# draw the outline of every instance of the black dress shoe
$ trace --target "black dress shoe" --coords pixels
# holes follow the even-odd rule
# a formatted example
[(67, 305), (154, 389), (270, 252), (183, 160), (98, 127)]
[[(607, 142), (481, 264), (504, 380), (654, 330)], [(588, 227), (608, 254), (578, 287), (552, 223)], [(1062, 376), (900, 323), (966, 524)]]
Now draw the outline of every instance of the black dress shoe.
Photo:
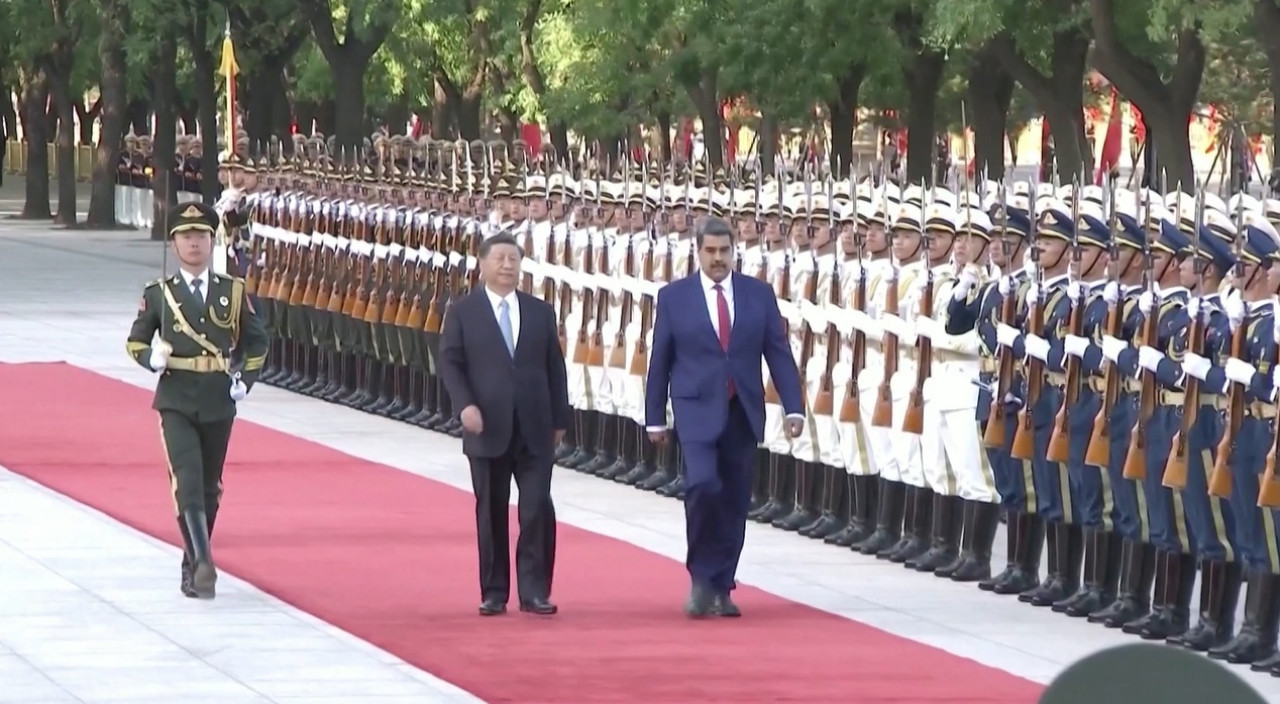
[(716, 599), (715, 595), (708, 589), (698, 586), (694, 586), (685, 605), (685, 614), (692, 618), (703, 618), (712, 615)]
[(496, 599), (485, 599), (480, 606), (478, 611), (481, 616), (494, 616), (506, 613), (506, 603)]
[(540, 615), (553, 615), (557, 613), (558, 607), (546, 599), (540, 598), (520, 601), (520, 611)]
[(740, 610), (727, 593), (715, 596), (712, 607), (712, 612), (716, 615), (722, 617), (736, 618), (742, 615)]

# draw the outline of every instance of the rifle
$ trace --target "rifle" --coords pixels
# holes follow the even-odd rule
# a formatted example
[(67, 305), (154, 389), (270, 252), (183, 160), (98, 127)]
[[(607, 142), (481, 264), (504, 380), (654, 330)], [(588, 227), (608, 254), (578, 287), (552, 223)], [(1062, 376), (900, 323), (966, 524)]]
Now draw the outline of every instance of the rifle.
[[(1118, 400), (1121, 380), (1119, 371), (1114, 364), (1107, 364), (1103, 370), (1104, 386), (1101, 412), (1095, 417), (1094, 425), (1085, 454), (1085, 464), (1106, 468), (1110, 461), (1110, 440), (1108, 420)], [(1118, 212), (1116, 206), (1116, 189), (1113, 182), (1109, 181), (1110, 188), (1109, 199), (1109, 230), (1111, 237), (1109, 244), (1108, 283), (1117, 282), (1119, 277), (1118, 262), (1119, 245), (1116, 237), (1118, 218)], [(1108, 304), (1108, 308), (1104, 334), (1119, 338), (1122, 333), (1123, 321), (1122, 306), (1117, 302)]]
[[(1231, 454), (1243, 422), (1245, 406), (1245, 390), (1243, 385), (1232, 383), (1228, 391), (1229, 397), (1226, 427), (1218, 447), (1213, 470), (1209, 483), (1209, 494), (1223, 498), (1230, 498), (1232, 491), (1232, 479), (1230, 469)], [(1243, 199), (1237, 199), (1236, 227), (1237, 231), (1235, 246), (1237, 259), (1236, 279), (1243, 284), (1244, 278), (1244, 264), (1243, 253), (1244, 241), (1247, 236), (1243, 215)], [(1231, 346), (1231, 357), (1238, 359), (1243, 359), (1247, 335), (1248, 325), (1247, 319), (1233, 332)]]
[[(1069, 355), (1066, 362), (1066, 381), (1064, 399), (1055, 418), (1055, 425), (1047, 450), (1046, 457), (1050, 462), (1068, 462), (1070, 447), (1069, 420), (1069, 410), (1078, 400), (1081, 388), (1081, 378), (1080, 359)], [(1073, 188), (1071, 255), (1077, 276), (1081, 275), (1080, 267), (1082, 259), (1079, 237), (1079, 228), (1081, 187), (1078, 176)], [(1085, 288), (1082, 284), (1080, 298), (1070, 302), (1071, 310), (1068, 322), (1068, 331), (1070, 335), (1080, 336), (1083, 332), (1083, 318), (1086, 305)]]
[[(833, 322), (828, 322), (825, 335), (827, 357), (823, 376), (820, 383), (819, 391), (812, 408), (814, 414), (829, 417), (834, 416), (834, 384), (832, 376), (834, 368), (838, 362), (841, 340), (839, 332)], [(828, 303), (833, 306), (840, 306), (841, 291), (838, 260), (833, 257), (833, 265), (829, 284)], [(826, 181), (826, 189), (828, 208), (828, 238), (836, 239), (836, 224), (834, 210), (834, 185), (829, 175)]]
[[(988, 448), (1003, 449), (1009, 439), (1006, 435), (1006, 407), (1005, 400), (1009, 393), (1015, 369), (1015, 362), (1011, 348), (999, 347), (997, 351), (998, 359), (998, 370), (996, 378), (996, 389), (991, 401), (991, 410), (984, 437), (984, 445)], [(1007, 234), (1008, 218), (1007, 188), (1002, 180), (999, 185), (1000, 215), (1000, 245), (1003, 249), (1006, 257), (1006, 267), (1011, 266), (1016, 245), (1011, 245)], [(1011, 290), (1008, 295), (1002, 297), (997, 323), (1013, 326), (1016, 321), (1016, 308), (1017, 300), (1016, 291)]]
[[(1184, 384), (1184, 404), (1180, 427), (1172, 442), (1172, 449), (1166, 464), (1162, 484), (1170, 489), (1183, 490), (1187, 483), (1189, 441), (1190, 435), (1197, 420), (1200, 403), (1200, 380), (1188, 374)], [(1192, 237), (1192, 248), (1193, 268), (1198, 280), (1203, 274), (1203, 263), (1200, 257), (1200, 231), (1205, 205), (1202, 187), (1197, 181), (1195, 188), (1195, 212)], [(1203, 313), (1199, 311), (1189, 322), (1187, 348), (1189, 354), (1201, 355), (1203, 348), (1204, 329), (1203, 324)]]
[[(1146, 479), (1146, 439), (1147, 425), (1154, 413), (1156, 402), (1156, 382), (1154, 373), (1143, 368), (1140, 372), (1140, 384), (1138, 416), (1123, 470), (1123, 477), (1139, 482)], [(1145, 204), (1146, 216), (1143, 225), (1144, 235), (1142, 255), (1143, 261), (1142, 286), (1145, 292), (1153, 293), (1154, 278), (1152, 252), (1152, 240), (1160, 235), (1158, 231), (1152, 232), (1150, 220), (1150, 197)], [(1144, 316), (1142, 325), (1135, 340), (1136, 345), (1147, 346), (1157, 344), (1160, 302), (1155, 300), (1149, 313)], [(1182, 187), (1179, 183), (1179, 197)]]
[[(882, 338), (883, 362), (883, 377), (878, 389), (876, 403), (873, 410), (872, 423), (873, 427), (892, 428), (893, 405), (892, 392), (890, 383), (893, 375), (897, 373), (899, 360), (898, 337), (887, 330)], [(891, 253), (890, 262), (890, 275), (886, 281), (884, 315), (898, 315), (899, 311), (898, 289), (899, 267)], [(886, 212), (888, 209), (887, 192), (884, 196)]]
[[(924, 387), (931, 373), (932, 351), (932, 339), (920, 335), (916, 341), (917, 354), (916, 377), (914, 385), (910, 392), (907, 406), (903, 420), (902, 431), (914, 435), (923, 435), (923, 393)], [(917, 308), (918, 316), (931, 318), (933, 314), (934, 282), (933, 268), (929, 259), (930, 238), (927, 223), (927, 210), (921, 210), (926, 214), (922, 215), (921, 244), (925, 274), (925, 282)], [(933, 198), (931, 192), (927, 199), (932, 202)]]
[[(1018, 423), (1010, 449), (1010, 456), (1016, 459), (1031, 460), (1034, 456), (1034, 433), (1033, 410), (1040, 398), (1045, 380), (1044, 363), (1032, 356), (1027, 362), (1025, 378), (1027, 389), (1026, 397), (1023, 407), (1019, 412)], [(1029, 333), (1038, 336), (1043, 336), (1044, 320), (1044, 310), (1042, 302), (1044, 295), (1042, 289), (1043, 275), (1039, 260), (1039, 251), (1035, 241), (1035, 235), (1038, 228), (1038, 218), (1035, 214), (1035, 204), (1033, 191), (1030, 209), (1031, 235), (1028, 252), (1033, 269), (1033, 275), (1038, 294), (1036, 300), (1028, 306), (1027, 325)]]

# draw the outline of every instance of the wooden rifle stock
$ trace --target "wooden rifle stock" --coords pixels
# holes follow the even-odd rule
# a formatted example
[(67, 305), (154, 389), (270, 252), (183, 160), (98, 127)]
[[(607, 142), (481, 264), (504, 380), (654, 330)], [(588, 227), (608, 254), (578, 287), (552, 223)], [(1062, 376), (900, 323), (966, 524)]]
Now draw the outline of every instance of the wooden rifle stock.
[[(1229, 401), (1227, 415), (1227, 424), (1217, 450), (1214, 467), (1209, 481), (1209, 493), (1220, 498), (1230, 498), (1232, 490), (1232, 482), (1230, 463), (1233, 448), (1243, 421), (1244, 413), (1244, 389), (1242, 385), (1231, 383), (1229, 393)], [(1238, 329), (1234, 331), (1232, 341), (1232, 356), (1237, 359), (1242, 359), (1247, 327), (1247, 322), (1242, 322)]]
[[(917, 338), (916, 346), (917, 352), (916, 381), (910, 393), (902, 427), (903, 432), (915, 435), (923, 435), (923, 389), (931, 373), (932, 351), (930, 338), (921, 336)], [(933, 314), (934, 281), (932, 276), (926, 272), (926, 281), (918, 307), (918, 316), (931, 318)]]
[[(839, 422), (855, 424), (861, 422), (861, 417), (859, 377), (865, 365), (866, 353), (866, 342), (865, 333), (859, 330), (853, 331), (852, 346), (851, 375), (845, 389), (845, 395), (840, 412)], [(865, 312), (866, 306), (866, 288), (865, 279), (866, 273), (864, 269), (856, 284), (854, 295), (854, 308), (859, 311)]]
[[(1104, 370), (1104, 394), (1102, 408), (1095, 420), (1085, 455), (1085, 464), (1106, 468), (1110, 461), (1110, 438), (1108, 420), (1118, 398), (1120, 385), (1119, 371), (1114, 364), (1107, 364)], [(1118, 303), (1110, 305), (1106, 325), (1108, 334), (1118, 338), (1122, 324), (1121, 307)]]
[[(1146, 478), (1146, 432), (1147, 424), (1154, 413), (1156, 401), (1156, 382), (1154, 373), (1144, 369), (1141, 374), (1141, 383), (1137, 423), (1131, 435), (1130, 444), (1123, 470), (1123, 475), (1126, 479), (1141, 481)], [(1160, 311), (1160, 303), (1157, 299), (1153, 305), (1153, 309), (1144, 319), (1139, 343), (1148, 346), (1157, 344), (1158, 326)]]
[[(1063, 402), (1055, 418), (1054, 428), (1047, 450), (1046, 457), (1049, 461), (1062, 463), (1068, 461), (1070, 445), (1068, 409), (1078, 401), (1081, 382), (1080, 359), (1069, 355), (1066, 366), (1066, 387)], [(1080, 336), (1083, 330), (1083, 310), (1086, 306), (1082, 300), (1072, 301), (1072, 307), (1068, 325), (1070, 334)]]
[[(1043, 362), (1033, 357), (1028, 361), (1026, 374), (1027, 394), (1023, 408), (1019, 411), (1018, 424), (1010, 450), (1011, 456), (1016, 459), (1031, 460), (1034, 456), (1034, 427), (1033, 410), (1041, 395), (1044, 379)], [(1030, 308), (1028, 318), (1029, 333), (1039, 336), (1043, 335), (1043, 306), (1038, 298)]]
[[(790, 262), (788, 258), (781, 273), (782, 281), (782, 289), (778, 294), (779, 300), (790, 300), (790, 283), (791, 279)], [(772, 379), (772, 374), (766, 387), (765, 394), (765, 403), (781, 404), (780, 396)], [(784, 334), (789, 340), (790, 332), (790, 324), (784, 317), (782, 324)]]
[[(1200, 403), (1200, 380), (1188, 374), (1184, 386), (1185, 390), (1183, 412), (1180, 427), (1172, 442), (1170, 455), (1166, 463), (1163, 479), (1163, 486), (1177, 490), (1185, 489), (1187, 483), (1188, 467), (1189, 438), (1197, 420)], [(1190, 322), (1187, 347), (1189, 353), (1201, 355), (1204, 333), (1201, 314), (1197, 314)]]
[[(603, 327), (608, 317), (612, 295), (610, 291), (602, 289), (596, 292), (594, 316), (594, 327), (588, 349), (587, 364), (592, 367), (604, 367), (604, 350)], [(594, 270), (601, 272), (608, 272), (608, 247), (606, 243), (597, 254), (598, 259)]]
[[(883, 377), (878, 389), (876, 403), (873, 411), (872, 422), (873, 427), (892, 428), (893, 406), (891, 379), (898, 369), (899, 358), (898, 340), (895, 334), (885, 332), (882, 343), (883, 349)], [(886, 291), (885, 314), (898, 316), (899, 310), (898, 272), (896, 268), (893, 275), (886, 283)]]
[[(996, 380), (996, 389), (993, 394), (987, 427), (984, 433), (984, 445), (988, 448), (1003, 449), (1009, 440), (1006, 436), (1006, 406), (1005, 401), (1013, 378), (1015, 365), (1012, 350), (1007, 347), (998, 347), (998, 366)], [(1008, 325), (1014, 325), (1016, 313), (1016, 293), (1011, 290), (1009, 295), (1003, 296), (999, 313), (999, 322)], [(998, 282), (991, 285), (999, 287)]]
[[(841, 343), (840, 334), (833, 324), (828, 323), (825, 331), (827, 356), (824, 373), (820, 383), (819, 391), (816, 397), (812, 408), (814, 414), (826, 417), (834, 417), (834, 382), (832, 377), (835, 366), (838, 360)], [(829, 284), (829, 304), (838, 306), (840, 302), (840, 285), (837, 270), (834, 268)]]
[[(640, 304), (640, 328), (635, 341), (629, 369), (630, 374), (636, 376), (645, 376), (647, 372), (647, 345), (646, 336), (651, 326), (652, 312), (653, 303), (648, 296), (642, 294)], [(651, 281), (653, 272), (652, 251), (645, 251), (642, 267), (642, 277), (644, 281)]]

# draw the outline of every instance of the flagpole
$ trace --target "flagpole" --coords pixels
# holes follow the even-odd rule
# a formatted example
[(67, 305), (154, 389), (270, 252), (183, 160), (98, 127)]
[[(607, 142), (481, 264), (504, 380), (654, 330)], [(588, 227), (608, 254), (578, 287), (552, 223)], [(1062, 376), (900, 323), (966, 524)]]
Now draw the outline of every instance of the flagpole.
[[(222, 157), (225, 163), (231, 161), (235, 158), (236, 130), (235, 93), (235, 79), (238, 69), (235, 58), (231, 34), (231, 27), (229, 16), (225, 28), (219, 73), (225, 77), (226, 100), (224, 126), (225, 153)], [(225, 219), (221, 217), (215, 236), (212, 266), (215, 273), (227, 276), (228, 245)], [(233, 185), (228, 173), (228, 188)]]

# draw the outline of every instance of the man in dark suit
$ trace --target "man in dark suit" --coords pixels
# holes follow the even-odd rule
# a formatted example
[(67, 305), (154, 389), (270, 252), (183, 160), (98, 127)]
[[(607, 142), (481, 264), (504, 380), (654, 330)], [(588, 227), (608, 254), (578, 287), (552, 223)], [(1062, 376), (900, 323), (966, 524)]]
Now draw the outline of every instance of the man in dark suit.
[(687, 564), (692, 580), (691, 594), (685, 608), (690, 617), (741, 615), (730, 597), (744, 538), (752, 484), (752, 458), (764, 431), (765, 417), (761, 359), (766, 363), (787, 415), (787, 435), (795, 437), (802, 431), (804, 414), (800, 376), (785, 334), (775, 293), (767, 284), (732, 271), (735, 253), (734, 230), (723, 220), (713, 217), (703, 222), (696, 235), (700, 271), (663, 287), (657, 298), (655, 325), (646, 392), (646, 424), (651, 440), (658, 444), (667, 440), (667, 404), (670, 397), (675, 433), (682, 449), (685, 467)]
[(442, 330), (439, 371), (464, 428), (463, 449), (469, 460), (477, 507), (477, 528), (480, 562), (481, 616), (504, 614), (509, 594), (508, 502), (513, 475), (519, 492), (518, 509), (520, 532), (516, 547), (517, 585), (521, 611), (544, 615), (556, 614), (557, 607), (549, 600), (555, 552), (556, 521), (550, 490), (554, 451), (568, 427), (570, 415), (566, 372), (553, 309), (547, 303), (516, 290), (521, 278), (522, 251), (512, 234), (501, 232), (483, 241), (478, 248), (483, 286), (450, 304)]

